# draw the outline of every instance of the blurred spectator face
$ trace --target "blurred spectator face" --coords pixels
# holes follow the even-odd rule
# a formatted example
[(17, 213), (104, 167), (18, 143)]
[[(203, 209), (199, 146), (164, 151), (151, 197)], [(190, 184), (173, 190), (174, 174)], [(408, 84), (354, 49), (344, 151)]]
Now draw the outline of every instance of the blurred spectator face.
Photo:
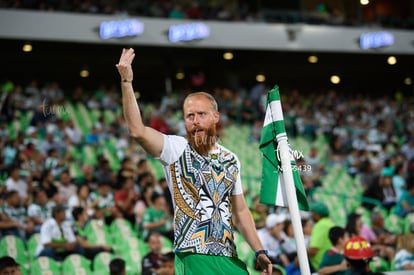
[(107, 184), (101, 184), (103, 185), (99, 185), (98, 188), (98, 193), (102, 196), (106, 196), (110, 191), (110, 186)]
[(37, 192), (36, 197), (36, 201), (39, 205), (43, 206), (47, 203), (48, 199), (46, 192), (42, 190), (41, 190)]
[(65, 172), (66, 173), (62, 173), (60, 177), (61, 184), (62, 184), (66, 186), (71, 184), (71, 178), (69, 174)]
[(15, 181), (19, 180), (20, 176), (20, 169), (18, 168), (14, 168), (11, 172), (11, 173), (10, 177)]
[(311, 219), (307, 219), (304, 223), (303, 221), (303, 231), (304, 235), (306, 235), (310, 236), (312, 232), (313, 226), (313, 221)]
[(158, 209), (159, 210), (167, 209), (166, 208), (166, 201), (164, 197), (162, 196), (158, 197), (154, 202), (154, 208)]
[(277, 224), (270, 229), (270, 231), (271, 235), (275, 236), (280, 234), (281, 230), (282, 232), (284, 228), (284, 223), (279, 223)]
[(45, 179), (45, 181), (49, 182), (53, 182), (54, 181), (54, 177), (52, 171), (50, 170), (46, 176)]
[(158, 254), (161, 253), (162, 245), (161, 238), (159, 234), (155, 233), (156, 234), (151, 234), (150, 238), (148, 240), (148, 244), (151, 252)]
[(7, 199), (7, 204), (10, 206), (14, 207), (18, 207), (20, 204), (21, 203), (21, 199), (18, 193), (16, 192), (14, 192), (14, 193), (10, 195)]
[(93, 175), (93, 166), (89, 165), (84, 165), (82, 171), (83, 169), (82, 173), (83, 171), (84, 175), (89, 176)]
[(134, 183), (132, 179), (131, 178), (127, 178), (125, 184), (124, 182), (123, 189), (127, 192), (133, 192), (134, 190)]
[(18, 266), (14, 266), (12, 267), (7, 267), (3, 268), (0, 272), (0, 275), (20, 275), (22, 274), (19, 267)]
[(89, 187), (87, 185), (83, 185), (78, 188), (80, 188), (79, 193), (79, 197), (84, 199), (88, 198), (89, 194)]

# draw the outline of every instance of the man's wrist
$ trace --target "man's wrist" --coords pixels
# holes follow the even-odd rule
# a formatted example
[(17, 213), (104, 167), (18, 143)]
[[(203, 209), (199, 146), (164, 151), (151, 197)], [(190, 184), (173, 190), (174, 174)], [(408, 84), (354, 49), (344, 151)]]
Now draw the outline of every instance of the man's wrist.
[(122, 78), (121, 83), (132, 83), (132, 80), (123, 79)]
[(255, 255), (256, 259), (259, 255), (263, 254), (267, 256), (268, 256), (268, 251), (263, 249), (261, 250), (257, 250), (255, 253)]

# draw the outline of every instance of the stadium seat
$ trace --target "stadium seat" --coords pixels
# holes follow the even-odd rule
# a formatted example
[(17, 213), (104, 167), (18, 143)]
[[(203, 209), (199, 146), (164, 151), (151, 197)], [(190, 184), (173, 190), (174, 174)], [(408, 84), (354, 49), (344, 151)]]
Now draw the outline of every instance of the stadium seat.
[(130, 222), (127, 220), (122, 218), (118, 218), (113, 220), (109, 227), (109, 230), (113, 238), (116, 238), (121, 236), (124, 237), (134, 235), (135, 233)]
[(62, 263), (61, 270), (68, 274), (77, 274), (81, 275), (85, 274), (86, 275), (91, 274), (91, 261), (89, 260), (85, 257), (81, 255), (77, 254), (72, 254), (68, 256), (67, 256), (63, 262)]
[(26, 269), (28, 268), (27, 264), (28, 260), (28, 258), (24, 241), (20, 238), (16, 236), (12, 235), (7, 235), (2, 238), (0, 242), (0, 256), (9, 256), (15, 259), (19, 264), (24, 266)]
[(108, 274), (109, 272), (109, 265), (110, 261), (116, 256), (114, 254), (107, 252), (100, 252), (102, 253), (97, 254), (93, 260), (92, 264), (93, 270), (93, 274)]
[(93, 244), (105, 244), (110, 245), (112, 244), (112, 240), (109, 231), (108, 226), (103, 223), (102, 221), (94, 219), (91, 219), (87, 224), (85, 228), (85, 231), (88, 237), (88, 240)]
[(137, 275), (141, 274), (141, 267), (142, 257), (138, 250), (130, 250), (129, 251), (125, 251), (121, 256), (125, 261), (126, 265), (126, 271), (127, 275)]
[(404, 219), (397, 215), (393, 213), (390, 213), (389, 215), (385, 217), (385, 227), (391, 232), (395, 234), (399, 234), (403, 233), (404, 227), (403, 229), (404, 223)]
[(166, 253), (172, 251), (173, 247), (173, 244), (171, 240), (166, 237), (162, 235), (161, 234), (162, 249), (162, 253)]
[(29, 260), (33, 260), (36, 256), (36, 251), (40, 238), (40, 233), (35, 233), (28, 239), (26, 243), (27, 249), (27, 254), (29, 258)]
[(414, 233), (414, 214), (409, 214), (404, 218), (403, 223), (403, 229), (404, 227), (403, 233)]
[(58, 275), (61, 274), (60, 265), (60, 264), (53, 259), (51, 258), (42, 256), (35, 259), (30, 262), (30, 274), (54, 275)]
[(379, 257), (375, 257), (371, 260), (373, 261), (370, 261), (369, 266), (372, 272), (385, 272), (390, 271), (390, 264), (383, 258)]

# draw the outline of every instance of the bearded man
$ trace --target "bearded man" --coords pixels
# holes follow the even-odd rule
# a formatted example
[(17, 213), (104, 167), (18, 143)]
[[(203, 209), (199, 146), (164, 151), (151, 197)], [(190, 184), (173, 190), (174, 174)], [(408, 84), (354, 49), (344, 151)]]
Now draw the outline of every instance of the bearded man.
[(144, 125), (137, 102), (132, 85), (133, 73), (131, 65), (135, 56), (134, 49), (123, 49), (119, 62), (116, 66), (121, 77), (121, 85), (124, 116), (127, 122), (130, 135), (142, 146), (147, 153), (160, 160), (164, 168), (165, 175), (172, 195), (174, 206), (174, 232), (175, 274), (248, 274), (246, 265), (238, 259), (234, 238), (234, 228), (235, 226), (247, 242), (256, 253), (257, 265), (265, 274), (271, 274), (272, 265), (258, 236), (250, 211), (246, 204), (243, 193), (240, 175), (240, 164), (236, 155), (218, 143), (216, 139), (216, 125), (219, 121), (219, 114), (216, 100), (209, 94), (205, 92), (190, 93), (185, 99), (183, 105), (183, 115), (187, 134), (186, 138), (180, 136), (164, 134), (150, 127)]

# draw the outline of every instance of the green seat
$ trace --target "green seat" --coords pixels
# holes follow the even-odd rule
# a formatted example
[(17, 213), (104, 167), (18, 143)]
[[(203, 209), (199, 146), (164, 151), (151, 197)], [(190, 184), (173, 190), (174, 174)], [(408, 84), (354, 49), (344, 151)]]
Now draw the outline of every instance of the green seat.
[(391, 270), (390, 265), (384, 258), (378, 257), (374, 257), (370, 263), (369, 262), (369, 266), (372, 272), (386, 272)]
[(127, 220), (122, 218), (118, 218), (113, 220), (109, 227), (110, 233), (111, 231), (112, 236), (117, 237), (124, 237), (128, 236), (135, 235), (135, 233), (130, 222)]
[(136, 237), (130, 236), (126, 236), (126, 237), (118, 239), (118, 241), (113, 243), (113, 248), (117, 254), (118, 253), (121, 254), (125, 252), (126, 251), (139, 251), (137, 252), (143, 251), (140, 249), (144, 249), (144, 248), (141, 241)]
[(407, 234), (408, 233), (414, 233), (414, 214), (409, 214), (404, 218), (403, 223), (403, 233)]
[(13, 258), (21, 265), (26, 269), (28, 268), (27, 264), (28, 260), (28, 258), (24, 241), (20, 238), (16, 236), (12, 235), (7, 235), (2, 238), (0, 242), (0, 257), (3, 256), (9, 256)]
[(38, 244), (40, 240), (40, 233), (35, 233), (28, 239), (26, 243), (27, 247), (27, 253), (29, 260), (33, 260), (36, 256), (36, 252)]
[(385, 217), (385, 227), (391, 232), (395, 234), (399, 234), (403, 233), (404, 227), (403, 229), (404, 219), (399, 216), (393, 213), (392, 213)]
[(122, 258), (125, 260), (126, 266), (126, 271), (127, 275), (136, 275), (141, 274), (141, 267), (142, 257), (138, 250), (127, 250), (122, 254)]
[(85, 230), (88, 237), (88, 240), (93, 244), (104, 244), (111, 245), (112, 243), (112, 239), (111, 241), (109, 230), (107, 225), (101, 221), (100, 220), (92, 219), (87, 224)]
[(35, 259), (31, 261), (30, 266), (30, 274), (40, 274), (44, 275), (48, 274), (53, 275), (57, 275), (61, 274), (60, 265), (59, 263), (58, 263), (52, 258), (42, 256)]
[(166, 253), (172, 251), (173, 249), (173, 244), (171, 240), (165, 236), (161, 235), (162, 249), (162, 253)]
[(96, 274), (108, 274), (109, 272), (109, 264), (111, 260), (115, 258), (115, 255), (111, 253), (107, 252), (102, 252), (98, 254), (97, 254), (93, 260), (92, 264), (93, 266), (93, 273)]
[(91, 261), (89, 260), (85, 257), (79, 254), (72, 254), (68, 256), (67, 256), (63, 262), (62, 261), (62, 266), (61, 268), (64, 273), (71, 274), (87, 274), (85, 275), (91, 274)]

